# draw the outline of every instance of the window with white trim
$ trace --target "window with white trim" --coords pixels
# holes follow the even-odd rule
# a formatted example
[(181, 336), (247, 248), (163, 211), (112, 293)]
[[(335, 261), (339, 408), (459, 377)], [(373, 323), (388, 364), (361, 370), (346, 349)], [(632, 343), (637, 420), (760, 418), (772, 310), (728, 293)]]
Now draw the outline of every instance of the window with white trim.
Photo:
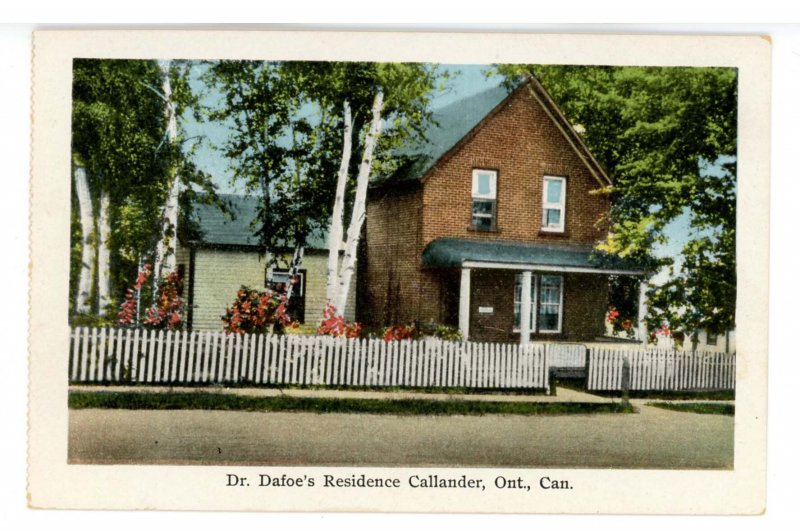
[(541, 282), (538, 320), (539, 326), (539, 332), (546, 333), (546, 332), (557, 333), (561, 331), (563, 292), (563, 280), (561, 276), (551, 275), (542, 275)]
[[(518, 331), (521, 327), (522, 283), (522, 273), (515, 275), (514, 309), (514, 330)], [(536, 297), (536, 292), (537, 280), (536, 276), (532, 276), (530, 291), (531, 309), (529, 316), (529, 328), (532, 332), (536, 330), (536, 313), (535, 311), (537, 298)]]
[(553, 232), (564, 232), (565, 222), (566, 179), (563, 177), (545, 176), (543, 183), (542, 216), (542, 230)]
[(497, 184), (497, 172), (492, 170), (474, 169), (472, 175), (472, 229), (477, 230), (488, 231), (495, 230), (496, 226), (496, 206)]
[(294, 281), (291, 297), (287, 305), (287, 312), (291, 319), (304, 324), (305, 308), (305, 278), (306, 270), (300, 270), (294, 278), (291, 277), (288, 270), (272, 269), (267, 271), (267, 275), (265, 281), (265, 287), (272, 290), (275, 290), (281, 293), (285, 293), (289, 282)]
[[(563, 313), (563, 277), (558, 275), (545, 275), (537, 276), (533, 275), (531, 283), (531, 308), (529, 316), (531, 332), (546, 333), (561, 333)], [(518, 273), (515, 277), (514, 306), (514, 331), (519, 331), (521, 322), (522, 274)]]

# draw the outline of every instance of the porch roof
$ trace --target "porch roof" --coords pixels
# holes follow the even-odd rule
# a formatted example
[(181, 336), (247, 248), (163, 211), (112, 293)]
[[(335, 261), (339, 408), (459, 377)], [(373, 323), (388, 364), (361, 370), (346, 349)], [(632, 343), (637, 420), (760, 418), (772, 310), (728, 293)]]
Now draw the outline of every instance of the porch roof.
[(477, 240), (454, 238), (440, 238), (428, 244), (422, 254), (422, 268), (460, 268), (464, 267), (554, 271), (638, 275), (643, 273), (641, 268), (623, 259), (602, 254), (596, 251), (590, 246), (567, 244), (520, 242), (511, 242), (491, 240)]

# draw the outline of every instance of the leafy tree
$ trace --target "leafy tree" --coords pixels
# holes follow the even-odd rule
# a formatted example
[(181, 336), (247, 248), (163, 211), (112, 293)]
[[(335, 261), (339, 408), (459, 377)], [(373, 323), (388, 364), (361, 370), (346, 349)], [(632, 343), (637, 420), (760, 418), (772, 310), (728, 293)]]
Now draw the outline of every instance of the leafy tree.
[[(191, 161), (191, 151), (178, 136), (174, 143), (166, 139), (168, 120), (163, 99), (157, 89), (165, 79), (157, 61), (76, 59), (73, 64), (72, 150), (74, 166), (85, 173), (86, 194), (80, 193), (81, 186), (76, 186), (76, 204), (83, 204), (86, 197), (91, 204), (73, 210), (74, 223), (71, 274), (77, 288), (70, 293), (78, 299), (80, 294), (90, 290), (92, 299), (97, 299), (97, 315), (114, 315), (115, 301), (122, 299), (127, 281), (136, 275), (141, 259), (151, 254), (162, 235), (160, 229), (171, 182), (169, 176), (178, 171), (187, 185), (183, 193), (188, 196), (197, 194), (199, 190), (214, 191), (209, 178), (195, 169)], [(188, 62), (173, 65), (173, 95), (179, 112), (189, 112), (195, 100), (190, 96), (186, 77), (179, 71), (189, 68)], [(88, 289), (80, 285), (81, 272), (87, 264), (83, 253), (88, 245), (96, 246), (92, 260), (97, 262), (97, 282)], [(77, 304), (78, 313), (86, 312), (86, 304)], [(78, 214), (92, 211), (90, 216)]]
[[(690, 235), (682, 253), (680, 265), (671, 281), (649, 292), (653, 326), (665, 318), (689, 331), (700, 326), (720, 331), (734, 326), (736, 277), (735, 238), (737, 71), (729, 68), (498, 65), (497, 69), (511, 87), (527, 75), (536, 75), (578, 130), (584, 131), (581, 137), (612, 178), (614, 185), (606, 191), (612, 197), (611, 228), (608, 238), (597, 248), (612, 254), (639, 261), (651, 275), (662, 267), (672, 265), (672, 258), (656, 258), (653, 252), (657, 245), (665, 242), (665, 227), (682, 214), (690, 216)], [(709, 165), (721, 166), (721, 171), (705, 171)]]
[[(387, 170), (394, 162), (393, 148), (412, 134), (421, 134), (423, 121), (427, 118), (430, 94), (439, 75), (432, 65), (325, 62), (290, 62), (222, 61), (210, 65), (206, 79), (222, 96), (222, 104), (210, 113), (212, 118), (228, 124), (233, 132), (222, 147), (223, 154), (230, 160), (234, 178), (244, 183), (249, 191), (259, 193), (262, 199), (256, 229), (271, 265), (278, 257), (277, 251), (294, 246), (293, 269), (298, 268), (305, 242), (312, 234), (324, 232), (330, 221), (334, 201), (338, 170), (342, 161), (344, 118), (342, 111), (345, 102), (352, 111), (353, 157), (344, 161), (345, 174), (355, 174), (368, 142), (374, 100), (379, 91), (386, 94), (380, 118), (387, 124), (374, 158), (374, 167)], [(356, 183), (348, 179), (344, 195), (346, 205), (350, 207)]]

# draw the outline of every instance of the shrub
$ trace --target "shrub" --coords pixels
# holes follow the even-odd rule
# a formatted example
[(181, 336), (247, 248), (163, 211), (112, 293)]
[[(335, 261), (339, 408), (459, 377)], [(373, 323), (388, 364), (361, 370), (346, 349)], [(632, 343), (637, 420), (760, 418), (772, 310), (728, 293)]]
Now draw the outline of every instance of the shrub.
[(417, 339), (423, 335), (414, 322), (410, 324), (404, 324), (391, 326), (384, 329), (383, 338), (386, 341)]
[[(172, 272), (160, 280), (154, 304), (145, 310), (145, 318), (142, 324), (147, 328), (158, 329), (179, 330), (183, 329), (183, 311), (186, 303), (181, 296), (181, 278), (177, 272)], [(145, 264), (142, 270), (138, 272), (137, 279), (132, 288), (127, 289), (124, 301), (117, 316), (117, 323), (122, 326), (133, 326), (137, 324), (138, 318), (136, 292), (141, 290), (146, 284), (152, 273), (150, 264)]]
[(458, 328), (446, 325), (441, 324), (434, 327), (432, 334), (433, 336), (446, 341), (463, 341), (463, 336), (461, 332)]
[(334, 306), (328, 303), (323, 313), (323, 319), (316, 331), (317, 335), (322, 335), (338, 337), (357, 338), (361, 336), (363, 329), (363, 324), (355, 322), (352, 323), (344, 319), (344, 317), (338, 314)]
[(606, 321), (612, 326), (615, 333), (618, 334), (623, 334), (629, 337), (635, 336), (634, 321), (633, 317), (627, 316), (621, 316), (621, 312), (611, 305), (606, 315)]
[(227, 334), (236, 333), (240, 334), (249, 333), (267, 333), (271, 327), (297, 326), (296, 322), (292, 322), (286, 311), (286, 296), (276, 291), (268, 290), (262, 292), (243, 286), (237, 292), (236, 298), (221, 319), (225, 324), (224, 329)]

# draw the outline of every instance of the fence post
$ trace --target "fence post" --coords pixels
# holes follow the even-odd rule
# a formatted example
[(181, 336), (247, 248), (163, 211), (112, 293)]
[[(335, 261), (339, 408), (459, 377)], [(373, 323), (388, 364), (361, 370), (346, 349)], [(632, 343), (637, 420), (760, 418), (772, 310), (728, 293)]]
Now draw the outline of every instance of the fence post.
[(630, 385), (631, 367), (629, 358), (626, 354), (623, 358), (621, 385), (622, 391), (622, 403), (625, 405), (629, 405), (629, 393)]

